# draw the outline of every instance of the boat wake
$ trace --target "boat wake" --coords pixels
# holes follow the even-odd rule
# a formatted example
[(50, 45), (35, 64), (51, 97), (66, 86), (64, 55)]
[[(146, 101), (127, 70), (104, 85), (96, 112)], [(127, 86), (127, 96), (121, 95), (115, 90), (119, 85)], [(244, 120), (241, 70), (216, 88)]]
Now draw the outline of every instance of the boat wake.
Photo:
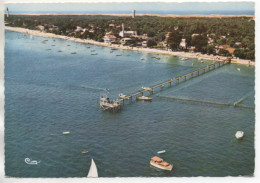
[(92, 90), (105, 91), (111, 91), (107, 88), (101, 88), (93, 87), (82, 85), (79, 87), (88, 89)]

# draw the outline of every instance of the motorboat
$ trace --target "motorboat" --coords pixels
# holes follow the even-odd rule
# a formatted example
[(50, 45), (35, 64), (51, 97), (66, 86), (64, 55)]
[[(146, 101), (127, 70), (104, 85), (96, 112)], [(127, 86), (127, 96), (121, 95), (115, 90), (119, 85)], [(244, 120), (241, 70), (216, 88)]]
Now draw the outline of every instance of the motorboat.
[(152, 98), (146, 97), (147, 96), (142, 96), (140, 97), (136, 97), (136, 100), (141, 100), (148, 101), (152, 101)]
[(173, 167), (172, 165), (164, 161), (163, 160), (162, 158), (155, 156), (153, 157), (152, 157), (150, 161), (150, 165), (154, 166), (155, 167), (160, 169), (165, 170), (171, 171)]
[(159, 154), (161, 154), (167, 152), (164, 150), (161, 151), (156, 152)]
[(68, 131), (65, 132), (63, 132), (63, 135), (67, 135), (71, 133)]
[(96, 165), (93, 159), (91, 160), (91, 164), (89, 172), (87, 176), (89, 178), (97, 178), (98, 177), (98, 173)]
[(244, 135), (244, 132), (242, 131), (237, 131), (235, 135), (236, 138), (238, 139), (242, 139)]
[(122, 93), (120, 93), (119, 96), (121, 98), (127, 98), (125, 97), (127, 96)]
[(86, 150), (82, 150), (82, 154), (87, 154), (89, 152)]
[(151, 91), (152, 89), (148, 87), (142, 87), (143, 90)]

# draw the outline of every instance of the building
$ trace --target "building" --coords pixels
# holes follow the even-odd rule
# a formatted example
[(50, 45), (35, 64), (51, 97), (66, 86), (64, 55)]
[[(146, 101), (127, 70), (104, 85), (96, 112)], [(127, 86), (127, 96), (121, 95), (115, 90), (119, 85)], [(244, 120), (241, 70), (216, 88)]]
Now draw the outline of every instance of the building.
[(217, 54), (218, 54), (221, 49), (224, 50), (228, 51), (232, 56), (235, 50), (235, 48), (233, 48), (228, 45), (221, 45), (219, 46), (215, 46), (215, 50)]
[(121, 44), (123, 45), (127, 44), (125, 43), (131, 40), (131, 38), (130, 38), (122, 38), (121, 40)]
[(103, 38), (105, 43), (107, 44), (111, 44), (111, 43), (116, 41), (116, 37), (114, 36), (112, 32), (107, 32)]
[(142, 34), (144, 35), (140, 35), (134, 36), (137, 38), (144, 40), (148, 40), (148, 38), (147, 34)]
[(137, 32), (135, 31), (125, 31), (124, 28), (124, 24), (122, 24), (122, 31), (120, 31), (119, 36), (122, 37), (132, 37), (137, 36)]
[(184, 49), (186, 49), (187, 46), (186, 39), (182, 39), (179, 46)]
[(192, 38), (195, 36), (199, 36), (201, 34), (194, 33), (193, 35), (192, 33)]
[(41, 25), (39, 25), (36, 27), (42, 31), (46, 28), (45, 27)]
[(84, 31), (85, 30), (81, 27), (80, 26), (76, 26), (75, 32), (76, 30), (76, 32), (80, 31)]
[(143, 41), (142, 44), (143, 47), (147, 47), (147, 41)]
[(165, 47), (169, 46), (168, 45), (166, 41), (162, 41), (158, 43), (158, 46)]
[(132, 18), (135, 18), (135, 11), (137, 10), (132, 10)]

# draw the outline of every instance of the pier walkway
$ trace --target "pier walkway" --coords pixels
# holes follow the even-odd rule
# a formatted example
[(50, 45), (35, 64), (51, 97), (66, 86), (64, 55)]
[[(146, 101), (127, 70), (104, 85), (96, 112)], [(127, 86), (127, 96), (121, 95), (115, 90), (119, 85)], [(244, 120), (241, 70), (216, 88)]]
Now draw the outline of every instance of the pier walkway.
[(186, 74), (173, 78), (170, 79), (166, 81), (162, 82), (150, 87), (144, 88), (141, 90), (137, 91), (122, 98), (114, 101), (115, 102), (113, 103), (117, 105), (110, 105), (105, 106), (100, 104), (101, 108), (104, 110), (109, 110), (116, 111), (121, 109), (121, 103), (125, 104), (124, 103), (126, 99), (127, 100), (130, 102), (132, 102), (134, 97), (143, 96), (143, 94), (146, 92), (150, 92), (148, 93), (153, 94), (155, 89), (158, 88), (162, 88), (166, 85), (168, 85), (170, 87), (175, 84), (179, 84), (179, 83), (199, 76), (203, 74), (211, 71), (221, 67), (231, 62), (231, 59), (228, 59), (224, 61), (220, 61), (202, 68), (196, 70)]

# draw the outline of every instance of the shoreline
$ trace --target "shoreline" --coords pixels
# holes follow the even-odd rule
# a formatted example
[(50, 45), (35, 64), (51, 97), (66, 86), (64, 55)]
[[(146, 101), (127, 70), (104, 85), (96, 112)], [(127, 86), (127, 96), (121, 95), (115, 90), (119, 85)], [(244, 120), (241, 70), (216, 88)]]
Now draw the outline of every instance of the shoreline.
[[(180, 51), (172, 51), (162, 50), (151, 48), (142, 48), (132, 47), (114, 44), (107, 44), (103, 42), (94, 41), (94, 40), (83, 39), (65, 36), (53, 34), (54, 33), (47, 33), (36, 30), (32, 30), (18, 27), (11, 27), (5, 26), (5, 30), (13, 31), (18, 32), (24, 33), (37, 36), (53, 38), (57, 38), (62, 39), (89, 44), (113, 48), (120, 49), (130, 50), (147, 52), (159, 54), (163, 54), (190, 58), (195, 58), (203, 60), (220, 61), (226, 60), (227, 58), (228, 57), (220, 56), (215, 56), (211, 55), (203, 54), (196, 52), (193, 53)], [(255, 62), (254, 62), (250, 60), (241, 59), (237, 59), (231, 58), (231, 63), (255, 66)]]

